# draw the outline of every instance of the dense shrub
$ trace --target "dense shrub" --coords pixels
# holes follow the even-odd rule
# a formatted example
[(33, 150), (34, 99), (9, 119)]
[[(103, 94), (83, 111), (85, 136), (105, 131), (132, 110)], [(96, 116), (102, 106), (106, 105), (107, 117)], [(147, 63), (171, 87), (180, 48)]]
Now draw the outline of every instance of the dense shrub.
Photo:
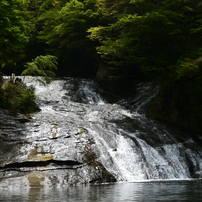
[(39, 111), (39, 109), (35, 102), (36, 97), (34, 93), (34, 89), (28, 87), (24, 84), (20, 83), (14, 84), (10, 82), (3, 88), (0, 88), (0, 107), (6, 109), (10, 110), (14, 112), (23, 113), (30, 113), (34, 112)]

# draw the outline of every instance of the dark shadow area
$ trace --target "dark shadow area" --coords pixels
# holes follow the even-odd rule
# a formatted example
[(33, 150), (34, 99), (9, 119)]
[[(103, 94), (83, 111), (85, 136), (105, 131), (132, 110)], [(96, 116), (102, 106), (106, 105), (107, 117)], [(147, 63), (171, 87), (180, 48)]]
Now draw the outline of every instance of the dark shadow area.
[(53, 164), (62, 166), (66, 165), (64, 166), (72, 166), (81, 165), (83, 164), (77, 161), (67, 160), (68, 161), (53, 160), (49, 160), (47, 161), (29, 161), (25, 162), (13, 163), (3, 166), (5, 167), (0, 167), (0, 169), (13, 168), (32, 167), (38, 167), (47, 166), (51, 164)]

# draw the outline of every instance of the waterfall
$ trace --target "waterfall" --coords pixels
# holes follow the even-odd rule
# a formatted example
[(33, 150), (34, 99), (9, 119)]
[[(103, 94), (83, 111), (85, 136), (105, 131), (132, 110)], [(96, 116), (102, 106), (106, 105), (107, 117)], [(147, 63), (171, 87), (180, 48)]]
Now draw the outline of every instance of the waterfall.
[(33, 85), (38, 98), (37, 102), (40, 106), (42, 110), (41, 114), (55, 115), (56, 113), (60, 115), (62, 119), (66, 119), (66, 124), (70, 124), (74, 128), (84, 128), (93, 138), (95, 142), (95, 149), (97, 158), (109, 172), (113, 174), (118, 181), (131, 181), (151, 179), (180, 179), (191, 178), (196, 173), (202, 171), (202, 149), (197, 144), (192, 137), (188, 134), (173, 127), (147, 118), (144, 114), (144, 107), (158, 92), (158, 87), (153, 87), (148, 83), (140, 84), (137, 89), (139, 93), (129, 99), (119, 99), (113, 103), (107, 103), (106, 94), (110, 97), (110, 93), (106, 92), (97, 85), (95, 81), (80, 79), (67, 78), (65, 79), (52, 81), (49, 85), (45, 86), (33, 80), (28, 79), (25, 81), (29, 86)]
[(130, 181), (128, 182), (151, 180), (182, 180), (202, 177), (202, 149), (200, 142), (201, 138), (194, 134), (189, 133), (171, 125), (159, 122), (146, 117), (145, 112), (145, 106), (158, 92), (158, 87), (153, 86), (149, 83), (143, 83), (138, 85), (135, 94), (126, 99), (121, 98), (108, 92), (103, 89), (93, 80), (74, 78), (69, 78), (55, 79), (49, 84), (45, 85), (41, 83), (34, 77), (26, 77), (23, 81), (26, 85), (35, 89), (36, 101), (42, 111), (29, 115), (27, 118), (22, 115), (18, 115), (14, 116), (7, 111), (0, 109), (0, 173), (1, 187), (15, 187), (17, 182), (22, 187), (28, 187), (59, 186), (73, 184), (98, 183), (120, 181)]

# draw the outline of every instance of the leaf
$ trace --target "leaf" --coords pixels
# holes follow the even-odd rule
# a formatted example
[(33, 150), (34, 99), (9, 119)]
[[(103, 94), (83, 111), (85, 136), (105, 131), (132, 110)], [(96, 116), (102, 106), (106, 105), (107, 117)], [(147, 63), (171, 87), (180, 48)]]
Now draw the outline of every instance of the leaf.
[(54, 70), (55, 72), (57, 69), (57, 57), (50, 55), (43, 56), (41, 55), (42, 56), (37, 56), (32, 62), (28, 62), (25, 66), (26, 69), (23, 71), (21, 75), (26, 76), (26, 75), (35, 76), (41, 76), (45, 78), (46, 82), (48, 82), (51, 80), (49, 79), (55, 76)]

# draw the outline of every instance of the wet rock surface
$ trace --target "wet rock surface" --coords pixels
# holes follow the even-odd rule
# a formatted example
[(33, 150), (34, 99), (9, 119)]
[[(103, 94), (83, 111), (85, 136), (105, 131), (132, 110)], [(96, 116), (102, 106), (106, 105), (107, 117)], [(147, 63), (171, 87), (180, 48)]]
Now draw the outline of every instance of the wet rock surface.
[[(28, 77), (24, 82), (29, 86), (34, 86), (38, 98), (36, 101), (42, 111), (26, 116), (18, 114), (14, 115), (5, 110), (0, 110), (0, 179), (1, 187), (15, 187), (16, 185), (30, 187), (73, 185), (77, 184), (111, 182), (116, 181), (130, 181), (152, 179), (177, 179), (194, 177), (194, 173), (201, 172), (202, 168), (201, 158), (202, 154), (202, 150), (197, 144), (189, 135), (163, 125), (145, 117), (143, 111), (140, 107), (142, 102), (140, 96), (128, 101), (122, 100), (113, 104), (107, 103), (98, 91), (99, 89), (94, 81), (66, 79), (53, 81), (48, 86), (44, 86), (38, 82), (33, 78)], [(134, 108), (127, 109), (131, 102), (137, 110), (136, 112)], [(142, 114), (137, 113), (140, 110)], [(146, 90), (148, 93), (148, 86)]]
[(10, 186), (10, 179), (12, 179), (12, 184), (19, 182), (21, 186), (42, 186), (45, 184), (50, 186), (63, 184), (71, 184), (95, 182), (99, 181), (102, 182), (115, 180), (111, 174), (106, 171), (100, 162), (96, 162), (97, 157), (96, 154), (95, 143), (92, 136), (88, 133), (86, 129), (73, 126), (64, 117), (60, 118), (55, 111), (52, 119), (46, 120), (51, 115), (44, 112), (33, 115), (32, 119), (25, 123), (21, 123), (22, 117), (21, 115), (12, 116), (6, 110), (0, 110), (0, 128), (1, 132), (0, 147), (0, 170), (1, 186)]

